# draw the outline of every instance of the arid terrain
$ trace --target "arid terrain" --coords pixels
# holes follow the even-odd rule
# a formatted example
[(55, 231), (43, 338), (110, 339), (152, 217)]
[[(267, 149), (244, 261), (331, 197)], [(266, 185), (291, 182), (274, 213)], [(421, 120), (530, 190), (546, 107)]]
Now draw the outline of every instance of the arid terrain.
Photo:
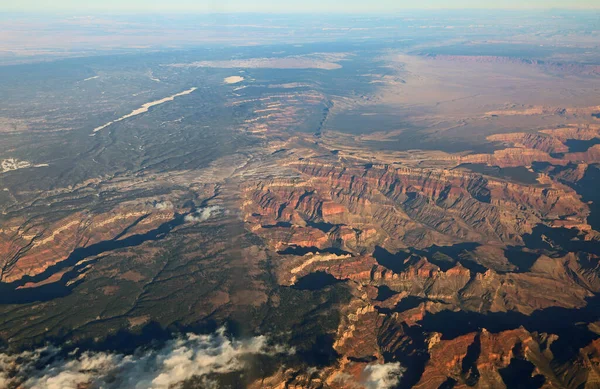
[[(166, 51), (73, 58), (0, 67), (3, 94), (0, 121), (0, 388), (47, 388), (53, 380), (75, 388), (128, 387), (134, 379), (153, 388), (443, 388), (599, 388), (600, 379), (600, 40), (586, 39), (600, 30), (584, 18), (568, 35), (534, 35), (537, 26), (521, 26), (514, 35), (491, 28), (473, 32), (469, 20), (455, 32), (432, 30), (423, 38), (349, 38), (341, 42)], [(179, 376), (168, 365), (183, 359), (188, 373)], [(154, 377), (139, 364), (164, 373)], [(422, 26), (428, 19), (410, 22)]]

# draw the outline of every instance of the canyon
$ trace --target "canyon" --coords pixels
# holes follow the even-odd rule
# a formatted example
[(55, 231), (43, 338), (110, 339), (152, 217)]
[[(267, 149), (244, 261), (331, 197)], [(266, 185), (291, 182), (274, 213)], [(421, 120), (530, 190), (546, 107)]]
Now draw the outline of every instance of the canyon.
[[(499, 388), (597, 388), (600, 381), (600, 198), (596, 187), (600, 176), (600, 127), (594, 47), (544, 46), (525, 31), (532, 54), (518, 44), (480, 43), (456, 45), (431, 28), (430, 38), (355, 43), (336, 42), (156, 51), (139, 54), (75, 58), (8, 69), (38, 76), (41, 84), (27, 87), (6, 82), (6, 103), (0, 109), (0, 162), (0, 354), (7, 362), (52, 343), (64, 360), (99, 354), (132, 356), (152, 354), (174, 342), (199, 336), (231, 342), (236, 350), (258, 339), (268, 345), (234, 367), (180, 381), (181, 388), (201, 388), (207, 378), (231, 388)], [(19, 369), (14, 364), (7, 376), (17, 381)], [(502, 55), (510, 47), (520, 55)], [(389, 37), (384, 29), (369, 32)], [(94, 387), (90, 380), (75, 387)]]

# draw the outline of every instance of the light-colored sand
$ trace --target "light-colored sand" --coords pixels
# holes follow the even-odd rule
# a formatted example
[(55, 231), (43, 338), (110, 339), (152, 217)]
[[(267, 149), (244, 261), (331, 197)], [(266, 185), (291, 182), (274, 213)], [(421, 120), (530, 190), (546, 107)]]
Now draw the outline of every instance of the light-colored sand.
[(331, 60), (319, 57), (299, 57), (269, 58), (256, 58), (240, 60), (208, 61), (200, 61), (189, 63), (182, 63), (167, 65), (171, 67), (182, 68), (196, 67), (203, 68), (229, 68), (233, 69), (238, 68), (249, 68), (254, 69), (261, 68), (284, 69), (315, 69), (332, 70), (341, 68), (342, 66), (335, 62), (337, 60)]
[(224, 81), (227, 84), (235, 84), (244, 81), (244, 77), (238, 76), (232, 76), (225, 78)]
[(140, 114), (147, 112), (151, 107), (162, 104), (166, 102), (173, 101), (177, 97), (189, 94), (196, 90), (196, 87), (192, 87), (192, 88), (174, 95), (152, 102), (146, 103), (139, 108), (126, 115), (119, 118), (113, 121), (107, 123), (94, 129), (93, 134), (113, 124)]
[(9, 159), (0, 160), (0, 173), (8, 172), (10, 171), (28, 168), (32, 168), (47, 167), (50, 165), (46, 164), (33, 164), (28, 161), (24, 161), (13, 158), (7, 158)]
[(294, 83), (274, 84), (267, 86), (271, 89), (279, 88), (284, 89), (289, 89), (305, 87), (311, 87), (311, 85), (310, 84), (306, 84), (295, 82)]
[(148, 74), (149, 79), (156, 82), (161, 82), (161, 80), (159, 78), (155, 77), (152, 71), (149, 71)]

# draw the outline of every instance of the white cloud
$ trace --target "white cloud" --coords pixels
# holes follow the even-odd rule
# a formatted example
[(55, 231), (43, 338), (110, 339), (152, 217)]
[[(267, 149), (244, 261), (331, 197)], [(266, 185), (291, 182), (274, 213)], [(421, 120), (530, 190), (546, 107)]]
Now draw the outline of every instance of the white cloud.
[(168, 201), (162, 201), (160, 202), (156, 202), (154, 205), (155, 208), (159, 210), (170, 210), (174, 208), (174, 206), (172, 202)]
[(398, 385), (405, 370), (399, 363), (388, 363), (384, 364), (374, 364), (366, 366), (363, 371), (363, 384), (366, 389), (388, 389)]
[(196, 211), (195, 213), (185, 216), (184, 220), (187, 222), (201, 222), (205, 221), (222, 213), (223, 208), (219, 206), (211, 206), (203, 208)]
[(59, 349), (51, 347), (14, 355), (0, 354), (0, 389), (7, 388), (12, 385), (25, 389), (76, 389), (86, 383), (90, 388), (107, 389), (125, 388), (138, 389), (159, 389), (178, 388), (183, 381), (196, 377), (204, 381), (204, 386), (209, 387), (215, 385), (206, 378), (210, 374), (240, 371), (245, 367), (242, 358), (260, 354), (267, 355), (274, 355), (294, 352), (281, 346), (269, 346), (266, 337), (260, 336), (240, 341), (227, 337), (223, 328), (209, 335), (200, 335), (190, 334), (168, 341), (162, 348), (154, 350), (139, 350), (133, 355), (99, 352), (86, 352), (78, 356), (72, 355), (66, 358), (59, 358)]

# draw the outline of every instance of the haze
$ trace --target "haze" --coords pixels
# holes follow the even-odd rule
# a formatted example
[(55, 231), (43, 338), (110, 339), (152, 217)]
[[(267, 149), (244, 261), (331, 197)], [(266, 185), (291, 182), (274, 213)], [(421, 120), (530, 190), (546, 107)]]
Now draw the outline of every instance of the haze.
[(28, 12), (61, 11), (73, 12), (78, 11), (123, 11), (146, 12), (158, 11), (163, 12), (193, 11), (200, 12), (334, 12), (338, 13), (357, 12), (382, 12), (401, 11), (405, 9), (459, 9), (463, 8), (478, 9), (499, 9), (558, 8), (564, 9), (587, 8), (598, 8), (600, 4), (595, 0), (575, 0), (571, 1), (555, 0), (538, 0), (524, 1), (512, 0), (494, 1), (462, 0), (453, 1), (449, 0), (426, 0), (418, 2), (403, 0), (379, 0), (375, 1), (353, 0), (329, 0), (321, 1), (317, 0), (293, 1), (260, 0), (251, 2), (243, 0), (217, 1), (213, 0), (200, 2), (190, 0), (164, 1), (156, 1), (130, 0), (126, 1), (112, 0), (92, 0), (83, 2), (75, 0), (59, 0), (55, 1), (35, 0), (24, 0), (17, 2), (4, 2), (0, 6), (0, 11), (24, 11)]

